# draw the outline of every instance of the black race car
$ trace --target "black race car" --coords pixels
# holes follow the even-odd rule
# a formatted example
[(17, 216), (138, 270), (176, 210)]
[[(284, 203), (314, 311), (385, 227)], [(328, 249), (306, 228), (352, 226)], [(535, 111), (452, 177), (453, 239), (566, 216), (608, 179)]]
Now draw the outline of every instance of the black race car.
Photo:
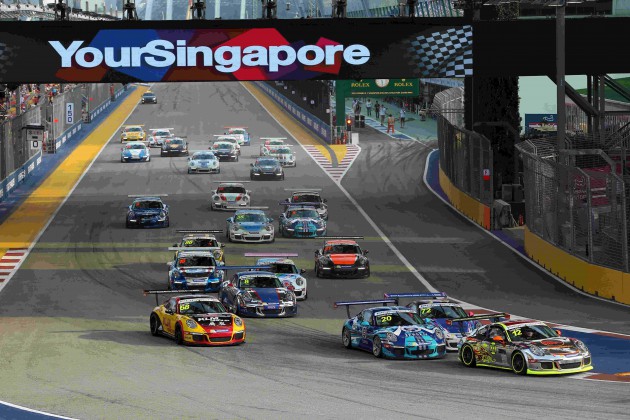
[(284, 170), (282, 166), (277, 158), (263, 157), (258, 157), (255, 162), (251, 164), (250, 177), (251, 180), (266, 178), (280, 180), (284, 180)]
[(183, 139), (179, 138), (173, 138), (169, 139), (165, 139), (161, 147), (161, 156), (176, 155), (187, 155), (189, 154), (187, 142)]
[(157, 99), (156, 94), (150, 91), (148, 91), (143, 94), (141, 99), (141, 103), (144, 104), (150, 103), (157, 104)]

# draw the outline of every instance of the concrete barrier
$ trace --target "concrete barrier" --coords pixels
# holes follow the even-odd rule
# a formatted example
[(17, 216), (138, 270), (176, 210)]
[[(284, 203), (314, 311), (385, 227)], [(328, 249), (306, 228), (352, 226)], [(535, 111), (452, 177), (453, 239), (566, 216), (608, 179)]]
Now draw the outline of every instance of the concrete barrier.
[(439, 172), (439, 182), (442, 189), (447, 196), (452, 205), (463, 214), (486, 229), (491, 230), (491, 214), (490, 207), (481, 203), (456, 187), (440, 167)]

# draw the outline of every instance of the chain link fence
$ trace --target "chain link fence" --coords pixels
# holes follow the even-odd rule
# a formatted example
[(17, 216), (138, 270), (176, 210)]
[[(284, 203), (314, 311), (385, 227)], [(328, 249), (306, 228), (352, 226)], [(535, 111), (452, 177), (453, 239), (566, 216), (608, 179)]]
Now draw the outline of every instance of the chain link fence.
[(573, 148), (559, 151), (554, 138), (527, 140), (516, 145), (523, 158), (526, 212), (529, 230), (543, 239), (571, 254), (591, 263), (628, 272), (628, 230), (627, 226), (628, 206), (628, 182), (630, 175), (626, 148), (606, 150), (599, 148), (611, 142), (609, 138), (604, 139), (598, 134), (592, 135), (569, 136), (567, 143)]
[(22, 127), (29, 125), (40, 125), (42, 122), (42, 107), (37, 106), (15, 117), (0, 124), (0, 181), (4, 179), (18, 168), (26, 163), (37, 151), (32, 150), (23, 138)]
[(459, 87), (445, 90), (435, 95), (431, 111), (437, 118), (438, 137), (440, 156), (440, 167), (456, 187), (481, 203), (491, 206), (493, 199), (493, 159), (491, 143), (487, 138), (480, 134), (464, 129), (464, 89)]

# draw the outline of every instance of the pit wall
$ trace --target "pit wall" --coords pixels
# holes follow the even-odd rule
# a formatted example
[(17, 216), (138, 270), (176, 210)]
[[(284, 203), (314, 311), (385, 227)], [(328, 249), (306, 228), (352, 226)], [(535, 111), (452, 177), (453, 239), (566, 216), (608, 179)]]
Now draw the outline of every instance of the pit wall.
[(440, 167), (439, 172), (439, 182), (442, 189), (448, 198), (450, 203), (460, 212), (487, 230), (491, 230), (491, 216), (490, 207), (481, 203), (456, 187)]
[(556, 247), (538, 236), (525, 227), (525, 252), (531, 259), (566, 282), (586, 293), (630, 305), (630, 273), (623, 272), (600, 266), (591, 264)]

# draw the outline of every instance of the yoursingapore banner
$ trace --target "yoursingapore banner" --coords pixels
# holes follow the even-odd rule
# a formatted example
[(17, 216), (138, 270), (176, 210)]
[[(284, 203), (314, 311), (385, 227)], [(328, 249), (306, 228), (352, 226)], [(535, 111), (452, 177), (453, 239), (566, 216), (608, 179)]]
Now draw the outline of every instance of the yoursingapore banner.
[(458, 19), (431, 19), (431, 23), (379, 21), (358, 31), (356, 25), (320, 19), (316, 20), (289, 20), (261, 21), (73, 22), (69, 23), (49, 22), (4, 22), (0, 30), (0, 82), (148, 82), (181, 81), (259, 80), (360, 79), (387, 76), (405, 78), (432, 77), (462, 77), (472, 74), (472, 28)]

